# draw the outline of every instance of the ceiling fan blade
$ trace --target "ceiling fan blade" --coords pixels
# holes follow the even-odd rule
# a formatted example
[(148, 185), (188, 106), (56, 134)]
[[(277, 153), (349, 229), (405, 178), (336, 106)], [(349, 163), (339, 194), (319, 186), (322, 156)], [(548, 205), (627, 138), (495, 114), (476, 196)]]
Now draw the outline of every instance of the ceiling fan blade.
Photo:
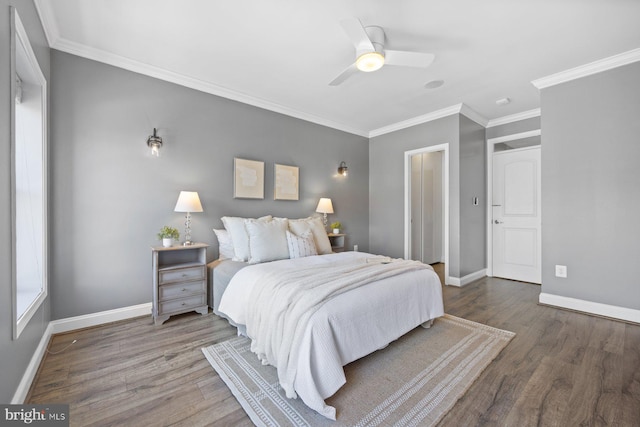
[(355, 63), (347, 68), (332, 81), (328, 84), (331, 86), (335, 86), (339, 85), (347, 79), (354, 74), (358, 72), (358, 70), (356, 67)]
[(435, 54), (416, 52), (389, 50), (385, 50), (385, 65), (405, 66), (412, 67), (425, 68), (431, 65), (435, 58)]
[(365, 30), (364, 26), (362, 24), (359, 19), (354, 17), (341, 20), (340, 22), (345, 32), (356, 48), (357, 50), (361, 50), (374, 51), (375, 49)]

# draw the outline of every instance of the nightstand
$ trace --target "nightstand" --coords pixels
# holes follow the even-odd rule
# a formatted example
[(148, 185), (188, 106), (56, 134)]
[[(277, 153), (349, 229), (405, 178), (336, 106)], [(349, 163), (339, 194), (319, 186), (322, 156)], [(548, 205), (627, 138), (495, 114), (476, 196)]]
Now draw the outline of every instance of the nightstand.
[(337, 234), (329, 233), (328, 236), (332, 249), (333, 252), (343, 252), (345, 249), (345, 234)]
[(206, 256), (207, 244), (198, 243), (188, 246), (152, 247), (153, 293), (153, 306), (152, 311), (154, 323), (158, 325), (166, 321), (170, 316), (191, 311), (195, 311), (203, 315), (208, 314), (207, 295)]

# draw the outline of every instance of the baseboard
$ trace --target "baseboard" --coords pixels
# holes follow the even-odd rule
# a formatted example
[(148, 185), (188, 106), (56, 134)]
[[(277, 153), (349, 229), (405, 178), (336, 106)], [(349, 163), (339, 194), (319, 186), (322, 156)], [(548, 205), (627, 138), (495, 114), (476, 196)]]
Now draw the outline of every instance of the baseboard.
[(636, 323), (640, 323), (640, 310), (633, 309), (594, 302), (568, 297), (545, 293), (539, 294), (539, 303), (542, 304), (573, 310), (590, 314), (612, 318)]
[(11, 404), (22, 404), (26, 398), (32, 383), (47, 349), (52, 333), (52, 327), (50, 322), (46, 328), (36, 349), (30, 361), (11, 401)]
[(47, 349), (51, 336), (55, 334), (113, 322), (147, 315), (151, 315), (152, 303), (146, 303), (138, 305), (63, 319), (50, 321), (25, 371), (11, 402), (13, 404), (22, 404), (26, 398), (32, 383)]
[(146, 303), (137, 305), (95, 313), (51, 321), (52, 329), (52, 334), (60, 333), (83, 328), (90, 327), (113, 322), (147, 315), (151, 316), (152, 303)]
[(486, 269), (482, 269), (472, 273), (471, 273), (461, 278), (449, 277), (446, 284), (448, 285), (460, 287), (464, 286), (474, 281), (486, 276), (487, 271)]

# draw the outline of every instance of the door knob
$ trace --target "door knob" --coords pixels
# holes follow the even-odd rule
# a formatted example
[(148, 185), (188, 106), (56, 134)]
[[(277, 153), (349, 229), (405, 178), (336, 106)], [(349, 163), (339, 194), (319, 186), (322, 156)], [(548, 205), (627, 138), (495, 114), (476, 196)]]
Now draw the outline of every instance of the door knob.
[(497, 220), (494, 220), (494, 223), (497, 224), (501, 224), (504, 222), (499, 220), (495, 219)]

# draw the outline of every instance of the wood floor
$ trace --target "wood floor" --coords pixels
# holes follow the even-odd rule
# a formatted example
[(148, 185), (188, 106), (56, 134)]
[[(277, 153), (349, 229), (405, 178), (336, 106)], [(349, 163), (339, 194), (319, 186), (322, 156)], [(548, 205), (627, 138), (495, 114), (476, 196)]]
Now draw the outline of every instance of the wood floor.
[[(640, 326), (537, 305), (540, 286), (486, 277), (462, 288), (444, 287), (446, 313), (515, 332), (516, 336), (439, 424), (443, 426), (467, 426), (484, 425), (507, 426), (640, 426)], [(69, 403), (71, 426), (150, 426), (173, 425), (196, 426), (248, 426), (252, 424), (228, 389), (203, 356), (200, 348), (235, 336), (235, 329), (213, 314), (204, 316), (194, 313), (173, 317), (162, 326), (153, 326), (151, 316), (53, 336), (50, 346), (51, 353), (61, 351), (73, 341), (77, 342), (58, 354), (47, 354), (27, 399), (28, 403)]]

